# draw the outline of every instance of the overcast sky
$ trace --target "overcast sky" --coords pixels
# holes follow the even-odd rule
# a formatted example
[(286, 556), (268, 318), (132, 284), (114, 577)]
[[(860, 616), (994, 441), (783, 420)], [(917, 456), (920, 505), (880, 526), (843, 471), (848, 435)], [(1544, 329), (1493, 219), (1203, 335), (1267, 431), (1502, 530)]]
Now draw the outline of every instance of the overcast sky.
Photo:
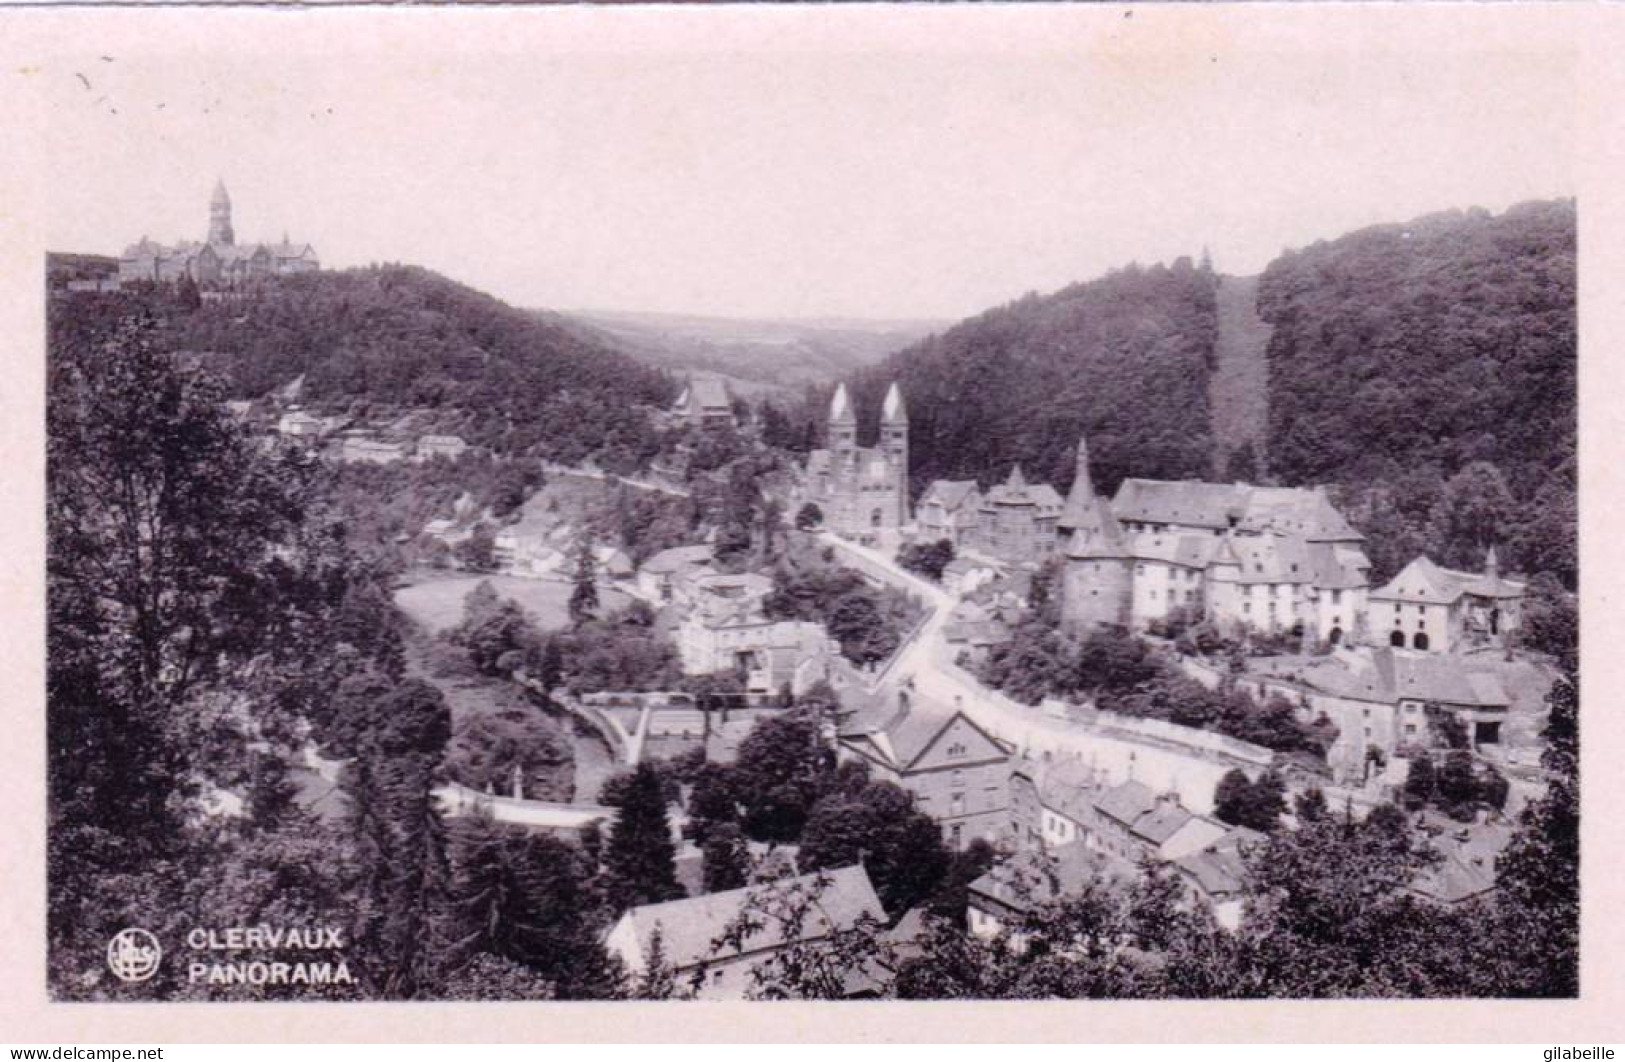
[(519, 305), (761, 316), (962, 317), (1033, 290), (1046, 291), (1132, 261), (1165, 261), (1209, 247), (1222, 272), (1254, 273), (1284, 248), (1431, 211), (1573, 194), (1573, 126), (1569, 69), (1561, 56), (1421, 48), (1398, 53), (1368, 46), (1283, 50), (1279, 43), (1158, 38), (1160, 14), (1140, 9), (1139, 20), (1093, 18), (1068, 35), (955, 31), (952, 48), (883, 33), (851, 47), (768, 34), (734, 40), (706, 32), (658, 35), (646, 21), (612, 47), (587, 47), (564, 25), (471, 17), (453, 35), (422, 20), (392, 24), (393, 34), (364, 33), (363, 22), (228, 17), (139, 41), (112, 36), (71, 57), (43, 56), (31, 73), (49, 101), (52, 175), (48, 236), (53, 249), (113, 253), (141, 236), (201, 238), (216, 177), (231, 189), (238, 240), (308, 239), (332, 268), (383, 260), (420, 263)]

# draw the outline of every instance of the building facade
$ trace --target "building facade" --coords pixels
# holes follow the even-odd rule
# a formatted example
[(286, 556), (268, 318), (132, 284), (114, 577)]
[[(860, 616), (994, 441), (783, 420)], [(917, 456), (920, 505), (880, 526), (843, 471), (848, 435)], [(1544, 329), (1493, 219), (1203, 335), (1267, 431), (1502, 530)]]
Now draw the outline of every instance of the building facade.
[(1209, 621), (1228, 633), (1294, 634), (1312, 642), (1336, 645), (1363, 639), (1368, 618), (1369, 568), (1361, 536), (1346, 523), (1321, 489), (1267, 488), (1244, 485), (1126, 479), (1110, 503), (1092, 493), (1086, 446), (1080, 443), (1076, 478), (1056, 531), (1066, 538), (1062, 618), (1074, 630), (1111, 625), (1142, 630), (1178, 618)]
[(874, 779), (892, 782), (914, 795), (917, 807), (940, 824), (945, 840), (957, 850), (978, 837), (996, 841), (1006, 829), (1009, 821), (1009, 749), (959, 711), (919, 701), (909, 689), (899, 691), (896, 707), (881, 718), (850, 721), (837, 738), (840, 756), (868, 763)]
[(910, 522), (908, 467), (908, 419), (901, 392), (894, 382), (888, 390), (882, 410), (877, 447), (859, 447), (857, 416), (844, 383), (838, 386), (831, 403), (827, 432), (827, 448), (813, 451), (809, 456), (800, 500), (814, 504), (823, 512), (824, 526), (840, 535), (858, 540), (873, 540)]
[(207, 235), (204, 241), (182, 241), (168, 246), (145, 238), (126, 248), (120, 258), (118, 276), (120, 284), (144, 281), (173, 282), (186, 277), (200, 284), (229, 284), (277, 276), (314, 272), (320, 269), (320, 259), (311, 244), (290, 241), (285, 234), (279, 243), (237, 244), (231, 213), (231, 201), (223, 182), (218, 182), (211, 199)]
[(1497, 645), (1521, 627), (1524, 584), (1501, 578), (1496, 550), (1490, 547), (1482, 575), (1443, 568), (1424, 556), (1416, 558), (1385, 586), (1370, 593), (1370, 624), (1374, 638), (1389, 646), (1438, 653), (1451, 653)]

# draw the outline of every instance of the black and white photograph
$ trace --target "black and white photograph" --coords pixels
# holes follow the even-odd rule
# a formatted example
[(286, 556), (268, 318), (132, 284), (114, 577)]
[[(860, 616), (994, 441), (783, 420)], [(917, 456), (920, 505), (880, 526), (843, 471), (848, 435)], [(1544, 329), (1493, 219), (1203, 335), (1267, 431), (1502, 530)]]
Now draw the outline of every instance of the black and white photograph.
[(989, 1001), (1575, 999), (1580, 996), (1578, 225), (1582, 216), (1574, 55), (1540, 40), (1438, 32), (1425, 45), (1294, 46), (1286, 33), (1188, 33), (1164, 6), (1102, 7), (954, 32), (951, 12), (871, 36), (859, 11), (790, 33), (721, 9), (659, 23), (631, 12), (467, 12), (450, 35), (421, 12), (186, 12), (29, 58), (49, 176), (35, 282), (46, 346), (9, 355), (44, 365), (44, 731), (44, 995), (72, 1004), (426, 1001)]

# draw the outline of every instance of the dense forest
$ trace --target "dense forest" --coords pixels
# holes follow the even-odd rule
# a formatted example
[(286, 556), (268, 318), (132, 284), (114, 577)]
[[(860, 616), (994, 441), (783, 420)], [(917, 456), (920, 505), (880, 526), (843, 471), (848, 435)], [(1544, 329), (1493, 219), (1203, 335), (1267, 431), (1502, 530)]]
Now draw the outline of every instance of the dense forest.
[(879, 407), (886, 387), (895, 378), (904, 392), (911, 420), (912, 476), (916, 490), (937, 478), (977, 478), (985, 484), (1005, 477), (1012, 462), (1020, 462), (1032, 480), (1070, 484), (1077, 438), (1087, 433), (1097, 488), (1110, 491), (1127, 475), (1179, 478), (1207, 474), (1213, 444), (1209, 424), (1208, 389), (1216, 341), (1215, 274), (1182, 258), (1172, 266), (1130, 267), (1046, 296), (1031, 295), (968, 320), (907, 349), (855, 377), (854, 397), (866, 425)]
[(1269, 345), (1269, 467), (1288, 484), (1339, 484), (1349, 516), (1372, 538), (1379, 576), (1421, 550), (1450, 565), (1479, 566), (1489, 544), (1499, 545), (1504, 566), (1528, 573), (1547, 571), (1572, 587), (1575, 578), (1576, 384), (1575, 203), (1569, 200), (1523, 204), (1496, 216), (1482, 210), (1431, 215), (1408, 223), (1374, 227), (1284, 255), (1271, 264), (1259, 282), (1258, 311), (1274, 328)]
[(187, 285), (109, 295), (73, 296), (53, 300), (52, 335), (64, 347), (98, 343), (120, 319), (141, 308), (158, 315), (165, 348), (197, 353), (224, 382), (230, 398), (255, 399), (302, 378), (301, 399), (321, 410), (362, 414), (412, 408), (439, 412), (442, 426), (501, 454), (532, 453), (567, 463), (594, 458), (607, 467), (637, 468), (659, 450), (657, 435), (643, 407), (666, 404), (676, 392), (666, 375), (541, 316), (512, 307), (421, 268), (393, 265), (274, 279), (247, 292), (209, 301)]

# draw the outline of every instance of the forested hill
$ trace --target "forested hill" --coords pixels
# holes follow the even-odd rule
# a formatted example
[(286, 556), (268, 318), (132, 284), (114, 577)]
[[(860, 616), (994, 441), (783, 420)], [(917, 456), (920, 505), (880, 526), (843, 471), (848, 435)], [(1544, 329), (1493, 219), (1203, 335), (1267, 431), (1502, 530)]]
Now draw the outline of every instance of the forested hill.
[[(1482, 210), (1450, 212), (1364, 230), (1286, 254), (1271, 264), (1259, 282), (1258, 311), (1274, 328), (1268, 345), (1269, 470), (1286, 483), (1343, 484), (1355, 509), (1367, 508), (1368, 534), (1409, 536), (1401, 551), (1426, 551), (1443, 563), (1476, 566), (1491, 543), (1521, 572), (1549, 571), (1573, 583), (1576, 409), (1575, 204), (1569, 200), (1522, 204), (1496, 216)], [(1385, 569), (1398, 558), (1373, 557)]]
[(808, 384), (824, 385), (873, 364), (947, 323), (900, 320), (802, 320), (740, 319), (638, 312), (572, 311), (563, 320), (648, 363), (680, 375), (695, 370), (727, 377), (736, 394), (787, 393)]
[(240, 297), (204, 302), (186, 288), (56, 300), (62, 312), (53, 313), (53, 342), (71, 342), (144, 305), (160, 315), (164, 343), (174, 350), (198, 352), (225, 378), (234, 398), (254, 399), (303, 378), (301, 398), (307, 405), (329, 410), (425, 409), (439, 412), (444, 425), (474, 443), (509, 453), (533, 451), (564, 460), (595, 456), (620, 464), (654, 445), (639, 405), (664, 404), (674, 396), (673, 381), (663, 373), (529, 311), (520, 310), (422, 268), (392, 265), (278, 278)]
[(1271, 467), (1290, 482), (1369, 480), (1435, 462), (1447, 476), (1475, 459), (1494, 462), (1506, 472), (1515, 488), (1529, 490), (1573, 460), (1575, 437), (1575, 206), (1569, 201), (1525, 204), (1496, 217), (1484, 211), (1446, 213), (1368, 229), (1284, 255), (1269, 266), (1259, 285), (1259, 311), (1274, 327), (1269, 348)]
[(1048, 480), (1064, 492), (1071, 480), (1077, 439), (1087, 432), (1097, 490), (1111, 491), (1128, 475), (1174, 478), (1207, 475), (1212, 458), (1208, 389), (1216, 345), (1215, 274), (1182, 258), (1172, 266), (1130, 267), (1046, 296), (1031, 295), (963, 322), (902, 351), (855, 378), (855, 399), (867, 428), (891, 379), (902, 386), (911, 420), (912, 474), (916, 488), (937, 478), (976, 478), (985, 484), (1006, 477), (1012, 462), (1020, 462), (1029, 480)]

